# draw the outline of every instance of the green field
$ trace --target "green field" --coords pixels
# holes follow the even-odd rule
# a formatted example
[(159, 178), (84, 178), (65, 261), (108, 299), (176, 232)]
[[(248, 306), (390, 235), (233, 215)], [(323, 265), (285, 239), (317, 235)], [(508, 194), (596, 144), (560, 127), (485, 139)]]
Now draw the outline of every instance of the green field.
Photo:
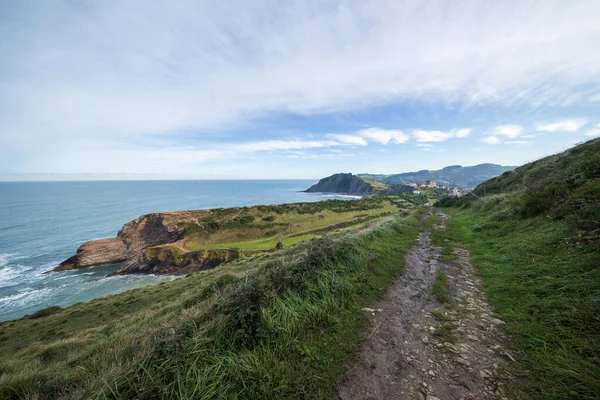
[[(249, 251), (265, 251), (275, 249), (280, 241), (285, 247), (318, 237), (326, 233), (357, 226), (411, 209), (424, 201), (416, 195), (406, 195), (375, 195), (352, 201), (332, 200), (314, 203), (296, 203), (281, 205), (193, 211), (188, 211), (183, 214), (176, 214), (180, 220), (168, 221), (174, 225), (185, 230), (186, 234), (183, 244), (183, 251), (195, 252), (211, 249), (233, 249)], [(174, 248), (173, 244), (156, 247)]]

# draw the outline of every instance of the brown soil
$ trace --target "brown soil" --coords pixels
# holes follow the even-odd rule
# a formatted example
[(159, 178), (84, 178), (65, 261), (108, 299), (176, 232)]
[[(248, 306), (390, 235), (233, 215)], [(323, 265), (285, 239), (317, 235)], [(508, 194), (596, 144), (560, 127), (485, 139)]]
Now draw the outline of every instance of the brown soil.
[[(513, 379), (509, 374), (507, 366), (514, 361), (514, 354), (507, 348), (509, 340), (502, 328), (504, 322), (492, 316), (491, 309), (483, 293), (481, 281), (469, 261), (469, 253), (461, 247), (455, 250), (456, 260), (447, 264), (439, 262), (440, 249), (432, 246), (428, 230), (420, 235), (418, 244), (406, 253), (404, 273), (388, 291), (386, 297), (372, 309), (365, 309), (370, 315), (370, 322), (361, 334), (363, 338), (355, 358), (341, 382), (338, 392), (338, 399), (428, 399), (507, 399), (516, 397), (506, 391), (506, 384)], [(445, 272), (448, 279), (446, 288), (451, 300), (446, 304), (441, 303), (432, 295), (431, 286), (439, 270)], [(449, 336), (441, 337), (439, 328), (446, 324)], [(443, 229), (446, 216), (442, 214), (442, 222), (431, 229)]]
[(174, 247), (178, 249), (184, 253), (188, 253), (190, 251), (184, 248), (185, 244), (186, 238), (183, 238), (172, 243), (165, 245)]

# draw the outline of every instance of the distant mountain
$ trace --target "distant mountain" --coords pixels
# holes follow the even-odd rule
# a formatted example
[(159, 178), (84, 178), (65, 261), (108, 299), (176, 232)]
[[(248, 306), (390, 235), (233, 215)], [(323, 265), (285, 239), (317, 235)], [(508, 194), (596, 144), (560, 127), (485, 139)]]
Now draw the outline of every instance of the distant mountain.
[(408, 193), (412, 192), (413, 188), (409, 186), (386, 183), (355, 175), (348, 173), (338, 173), (322, 179), (317, 183), (308, 188), (305, 192), (314, 193), (336, 193), (352, 195), (364, 195), (380, 193)]
[(475, 187), (481, 183), (508, 171), (515, 169), (515, 166), (504, 166), (486, 163), (473, 166), (464, 167), (460, 165), (456, 165), (448, 166), (440, 170), (422, 170), (415, 172), (388, 175), (376, 174), (359, 174), (357, 176), (390, 184), (398, 184), (423, 183), (428, 180), (435, 181), (439, 187), (445, 185), (453, 187)]

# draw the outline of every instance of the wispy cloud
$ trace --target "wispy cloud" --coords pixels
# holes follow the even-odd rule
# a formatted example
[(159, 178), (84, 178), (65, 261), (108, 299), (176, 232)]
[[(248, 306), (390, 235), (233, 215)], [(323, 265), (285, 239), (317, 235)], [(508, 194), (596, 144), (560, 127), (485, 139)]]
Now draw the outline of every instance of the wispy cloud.
[(533, 144), (533, 141), (529, 140), (508, 140), (510, 141), (506, 141), (503, 143), (514, 145), (529, 145)]
[(375, 128), (370, 128), (359, 131), (358, 134), (364, 137), (379, 143), (384, 144), (392, 143), (401, 144), (406, 142), (410, 140), (409, 136), (401, 130), (390, 130)]
[[(250, 115), (273, 111), (312, 112), (355, 108), (360, 105), (402, 98), (480, 103), (569, 104), (598, 94), (599, 53), (595, 51), (600, 35), (597, 19), (600, 4), (594, 0), (566, 3), (559, 1), (535, 2), (531, 1), (483, 3), (467, 1), (445, 6), (434, 3), (382, 1), (375, 4), (351, 3), (334, 7), (325, 2), (300, 0), (274, 4), (255, 1), (189, 2), (168, 6), (157, 0), (121, 2), (88, 2), (84, 8), (70, 3), (35, 3), (35, 13), (24, 3), (17, 5), (2, 23), (2, 34), (13, 39), (3, 50), (2, 85), (3, 123), (16, 131), (133, 133), (160, 132), (192, 126), (203, 128), (240, 123)], [(56, 30), (58, 22), (69, 20)]]
[(358, 145), (365, 146), (367, 145), (367, 141), (363, 138), (355, 135), (347, 134), (328, 134), (327, 137), (335, 140), (341, 143), (346, 144)]
[(464, 138), (470, 135), (473, 130), (466, 128), (461, 129), (454, 129), (449, 131), (429, 130), (413, 130), (410, 134), (419, 142), (442, 142), (455, 137), (460, 138)]
[(500, 144), (501, 142), (501, 140), (496, 136), (486, 136), (481, 139), (482, 142), (493, 145)]
[(597, 123), (590, 129), (586, 132), (586, 136), (595, 137), (600, 136), (600, 123)]
[(576, 119), (574, 120), (565, 120), (551, 123), (543, 124), (535, 124), (536, 131), (541, 132), (573, 132), (577, 131), (588, 122), (584, 119)]
[(493, 136), (504, 136), (508, 138), (515, 138), (519, 136), (523, 133), (523, 127), (519, 125), (513, 124), (506, 124), (504, 125), (500, 125), (495, 127), (491, 132)]

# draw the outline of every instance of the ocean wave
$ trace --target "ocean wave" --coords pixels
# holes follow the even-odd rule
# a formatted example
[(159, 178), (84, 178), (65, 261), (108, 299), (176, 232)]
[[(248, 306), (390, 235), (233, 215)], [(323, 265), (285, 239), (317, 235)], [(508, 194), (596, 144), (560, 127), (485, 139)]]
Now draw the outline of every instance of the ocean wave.
[(360, 199), (364, 196), (356, 195), (350, 195), (334, 193), (330, 193), (316, 192), (312, 193), (302, 192), (296, 192), (295, 195), (309, 196), (327, 198), (331, 198), (352, 199)]
[(33, 268), (24, 265), (18, 264), (14, 264), (12, 265), (5, 265), (2, 267), (0, 267), (0, 287), (9, 286), (13, 284), (5, 285), (5, 284), (21, 276), (25, 272)]
[(47, 288), (37, 290), (32, 288), (27, 287), (27, 288), (20, 289), (18, 293), (7, 296), (0, 298), (0, 304), (10, 302), (11, 306), (18, 304), (20, 306), (32, 302), (52, 290)]
[(0, 267), (2, 267), (8, 264), (9, 260), (15, 254), (7, 253), (0, 253)]
[(335, 194), (321, 194), (322, 197), (329, 198), (341, 198), (356, 199), (360, 199), (364, 196), (353, 195)]

